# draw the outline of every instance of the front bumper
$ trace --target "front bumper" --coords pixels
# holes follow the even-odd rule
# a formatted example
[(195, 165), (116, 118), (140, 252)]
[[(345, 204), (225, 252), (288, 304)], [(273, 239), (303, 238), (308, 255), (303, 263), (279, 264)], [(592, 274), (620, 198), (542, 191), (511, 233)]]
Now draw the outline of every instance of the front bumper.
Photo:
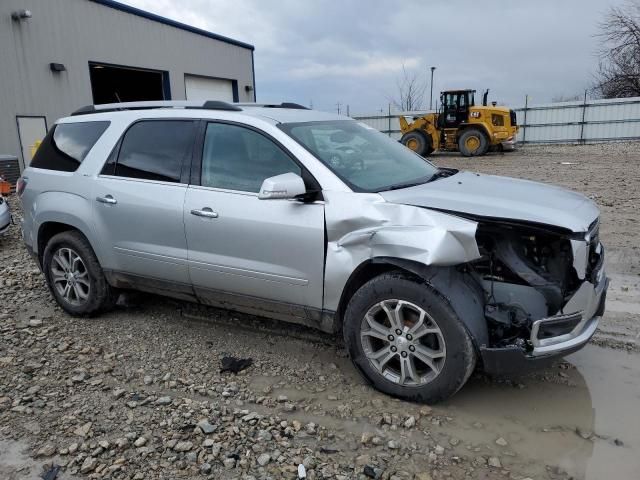
[[(585, 281), (563, 308), (564, 313), (538, 320), (533, 323), (528, 348), (516, 345), (503, 348), (480, 348), (483, 365), (483, 369), (487, 373), (497, 375), (520, 373), (547, 365), (559, 357), (563, 357), (580, 349), (589, 341), (594, 334), (605, 309), (606, 297), (609, 282), (603, 268), (598, 273), (595, 284)], [(553, 328), (563, 328), (567, 331), (554, 336), (545, 335), (544, 332), (553, 332)], [(567, 325), (571, 328), (568, 332)]]

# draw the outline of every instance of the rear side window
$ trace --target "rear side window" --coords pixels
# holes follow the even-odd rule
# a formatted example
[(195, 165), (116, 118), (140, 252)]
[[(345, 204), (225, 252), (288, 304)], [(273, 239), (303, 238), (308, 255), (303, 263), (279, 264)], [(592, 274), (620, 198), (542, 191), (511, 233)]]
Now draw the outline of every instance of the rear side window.
[(111, 123), (105, 120), (99, 122), (83, 122), (60, 124), (56, 125), (49, 132), (38, 149), (30, 164), (31, 167), (60, 171), (71, 172), (76, 171), (88, 153)]
[(121, 142), (119, 151), (112, 154), (103, 169), (102, 174), (131, 178), (173, 182), (180, 182), (182, 168), (185, 161), (190, 158), (195, 136), (196, 124), (192, 121), (170, 120), (139, 121), (128, 129)]

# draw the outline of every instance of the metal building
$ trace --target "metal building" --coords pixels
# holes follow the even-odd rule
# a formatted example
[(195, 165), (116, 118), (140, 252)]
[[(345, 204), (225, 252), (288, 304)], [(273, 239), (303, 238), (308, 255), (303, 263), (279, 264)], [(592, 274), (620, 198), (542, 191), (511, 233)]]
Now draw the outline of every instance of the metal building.
[(141, 100), (196, 100), (255, 101), (254, 46), (177, 22), (110, 0), (1, 0), (0, 5), (0, 154), (18, 156), (22, 168), (30, 162), (32, 145), (43, 137), (55, 120), (84, 105)]

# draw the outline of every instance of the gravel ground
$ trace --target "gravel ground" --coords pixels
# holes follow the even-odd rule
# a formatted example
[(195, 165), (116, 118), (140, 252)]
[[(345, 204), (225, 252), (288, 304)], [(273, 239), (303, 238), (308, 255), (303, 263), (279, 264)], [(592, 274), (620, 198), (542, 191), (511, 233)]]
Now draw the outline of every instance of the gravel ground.
[[(470, 160), (448, 155), (433, 157), (437, 164), (556, 183), (582, 191), (596, 199), (603, 209), (602, 238), (607, 245), (613, 279), (611, 307), (592, 346), (545, 370), (517, 379), (493, 380), (478, 374), (451, 401), (432, 407), (399, 401), (375, 392), (360, 379), (336, 338), (295, 326), (142, 294), (125, 296), (116, 310), (95, 319), (76, 319), (64, 314), (51, 299), (42, 277), (22, 246), (16, 226), (0, 242), (0, 479), (32, 479), (56, 464), (62, 467), (57, 478), (168, 479), (188, 478), (295, 479), (303, 469), (307, 478), (366, 479), (539, 479), (600, 478), (615, 471), (621, 479), (637, 475), (640, 427), (636, 409), (640, 392), (638, 266), (640, 153), (637, 143), (602, 146), (528, 148), (515, 153)], [(220, 373), (220, 361), (226, 354), (254, 360), (251, 366), (238, 374)]]

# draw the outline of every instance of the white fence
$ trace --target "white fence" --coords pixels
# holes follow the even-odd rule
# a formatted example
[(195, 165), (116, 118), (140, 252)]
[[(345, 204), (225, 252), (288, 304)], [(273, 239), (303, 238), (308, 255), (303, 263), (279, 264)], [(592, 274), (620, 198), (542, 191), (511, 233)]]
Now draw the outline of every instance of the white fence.
[[(524, 106), (514, 108), (520, 128), (518, 135), (518, 143), (588, 143), (629, 140), (640, 140), (640, 96), (631, 98), (577, 101)], [(401, 136), (398, 118), (400, 115), (415, 116), (427, 113), (423, 112), (405, 112), (388, 115), (353, 116), (357, 119), (397, 139)]]

